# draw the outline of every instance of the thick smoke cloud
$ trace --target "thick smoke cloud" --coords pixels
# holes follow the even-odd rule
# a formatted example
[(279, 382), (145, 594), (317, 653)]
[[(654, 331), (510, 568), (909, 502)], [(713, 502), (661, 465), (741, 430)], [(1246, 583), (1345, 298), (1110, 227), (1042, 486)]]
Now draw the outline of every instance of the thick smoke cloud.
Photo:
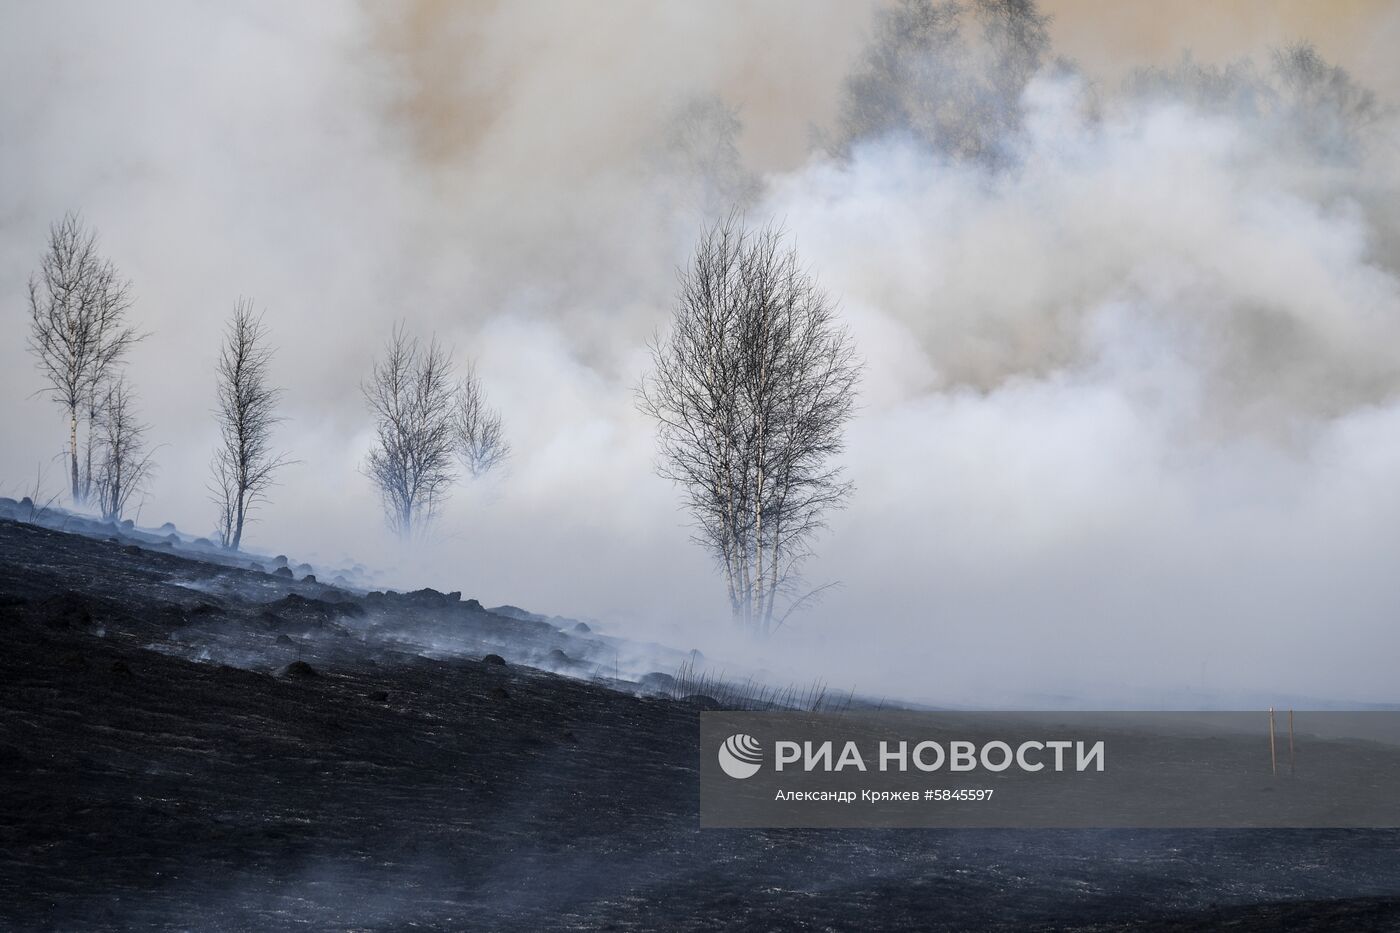
[[(753, 216), (782, 218), (817, 277), (839, 298), (869, 369), (847, 456), (857, 495), (833, 521), (807, 576), (844, 585), (756, 652), (776, 678), (823, 676), (838, 686), (953, 702), (1251, 702), (1284, 695), (1389, 700), (1398, 588), (1389, 565), (1400, 544), (1400, 314), (1394, 119), (1382, 106), (1353, 147), (1317, 147), (1280, 111), (1205, 102), (1170, 52), (1135, 57), (1098, 46), (1076, 71), (1048, 59), (1014, 101), (1018, 115), (992, 163), (930, 148), (917, 134), (889, 132), (826, 145), (840, 121), (843, 82), (874, 32), (871, 8), (856, 4), (669, 5), (459, 4), (195, 7), (156, 3), (119, 9), (95, 4), (25, 6), (0, 40), (6, 91), (0, 94), (0, 287), (10, 339), (0, 345), (0, 493), (25, 494), (40, 466), (57, 492), (64, 428), (23, 351), (23, 286), (52, 218), (79, 207), (136, 288), (135, 316), (154, 332), (130, 361), (162, 464), (141, 518), (205, 533), (214, 521), (204, 488), (214, 440), (212, 367), (220, 328), (241, 294), (266, 307), (288, 405), (280, 445), (297, 458), (248, 544), (332, 563), (345, 557), (386, 568), (386, 580), (456, 589), (729, 654), (721, 589), (652, 465), (652, 434), (631, 400), (650, 334), (665, 323), (675, 275), (708, 209), (742, 199)], [(474, 356), (510, 431), (515, 457), (506, 476), (456, 491), (433, 543), (404, 556), (389, 542), (360, 466), (371, 435), (357, 384), (396, 319)], [(1298, 32), (1235, 47), (1206, 31), (1198, 44), (1224, 60), (1252, 54), (1254, 81), (1271, 82), (1268, 44), (1319, 35), (1323, 51), (1372, 81), (1383, 106), (1395, 97), (1360, 30), (1300, 21)], [(1123, 35), (1124, 24), (1067, 6), (1049, 36)], [(1144, 65), (1166, 67), (1153, 81), (1122, 82)], [(1362, 11), (1382, 31), (1394, 17)]]

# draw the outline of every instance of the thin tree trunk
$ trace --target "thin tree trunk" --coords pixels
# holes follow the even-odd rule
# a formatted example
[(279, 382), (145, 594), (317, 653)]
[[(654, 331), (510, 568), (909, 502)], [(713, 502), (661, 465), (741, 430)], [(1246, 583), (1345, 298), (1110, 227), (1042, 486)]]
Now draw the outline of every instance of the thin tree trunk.
[[(763, 473), (761, 465), (758, 469), (758, 478), (754, 509), (755, 525), (755, 569), (754, 574), (756, 602), (753, 626), (756, 632), (758, 628), (758, 619), (762, 613), (762, 596), (764, 576), (763, 554), (764, 550), (762, 534), (762, 511)], [(760, 428), (760, 458), (762, 454), (762, 432)]]
[(724, 565), (727, 595), (731, 604), (731, 612), (736, 622), (739, 614), (738, 609), (739, 605), (735, 564), (732, 544), (726, 544), (724, 548)]
[(84, 463), (81, 481), (81, 494), (84, 501), (90, 500), (94, 484), (93, 469), (94, 440), (93, 436), (97, 413), (94, 407), (89, 407), (88, 418), (89, 429), (84, 446)]
[(741, 626), (747, 629), (750, 623), (752, 595), (749, 574), (749, 556), (746, 542), (736, 553), (736, 560), (738, 564), (738, 573), (740, 600)]
[(84, 504), (84, 498), (81, 493), (79, 477), (77, 428), (78, 430), (78, 423), (76, 408), (71, 408), (70, 413), (70, 455), (71, 477), (71, 495), (76, 506)]
[(763, 630), (765, 635), (770, 634), (779, 578), (779, 562), (777, 549), (781, 531), (781, 525), (779, 524), (773, 528), (774, 550), (770, 563), (770, 578), (767, 584), (767, 590), (766, 605), (763, 623)]
[(241, 538), (244, 522), (245, 510), (243, 494), (240, 492), (237, 506), (234, 531), (232, 541), (232, 549), (237, 552), (240, 548)]

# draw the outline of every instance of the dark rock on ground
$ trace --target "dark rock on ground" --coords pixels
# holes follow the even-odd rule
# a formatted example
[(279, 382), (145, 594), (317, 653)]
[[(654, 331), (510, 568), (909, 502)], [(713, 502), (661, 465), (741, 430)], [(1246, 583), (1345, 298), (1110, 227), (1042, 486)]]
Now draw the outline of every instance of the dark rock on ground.
[(500, 655), (492, 653), (486, 655), (481, 659), (483, 663), (487, 665), (503, 666), (507, 665), (505, 661)]
[(721, 709), (721, 704), (714, 698), (710, 696), (702, 694), (693, 694), (685, 697), (684, 702), (699, 709), (707, 711), (712, 711)]
[(456, 606), (460, 601), (461, 596), (460, 592), (443, 593), (430, 588), (423, 588), (402, 595), (403, 599), (417, 603), (429, 605), (445, 605)]
[(310, 584), (317, 584), (317, 579), (313, 574), (308, 574), (303, 578), (302, 582)]
[(578, 622), (573, 627), (573, 631), (577, 633), (584, 634), (590, 633), (591, 629), (589, 625), (583, 622)]
[(272, 575), (288, 579), (292, 579), (294, 575), (290, 568), (284, 565), (276, 567), (272, 574)]
[(351, 617), (360, 617), (364, 615), (364, 608), (356, 602), (345, 600), (328, 600), (303, 596), (297, 593), (291, 593), (282, 598), (267, 604), (264, 609), (284, 618), (293, 619), (318, 626), (335, 619)]
[(490, 695), (493, 699), (500, 700), (505, 700), (510, 699), (510, 694), (504, 687), (497, 686), (490, 689)]
[(282, 676), (296, 679), (307, 679), (314, 678), (319, 676), (318, 672), (308, 663), (301, 660), (297, 660), (292, 662), (281, 669), (280, 673)]
[(653, 690), (669, 692), (675, 688), (676, 680), (674, 676), (663, 672), (649, 672), (640, 678), (639, 683), (642, 687)]
[(543, 621), (545, 617), (513, 605), (506, 604), (485, 610), (491, 614), (519, 620), (532, 621)]

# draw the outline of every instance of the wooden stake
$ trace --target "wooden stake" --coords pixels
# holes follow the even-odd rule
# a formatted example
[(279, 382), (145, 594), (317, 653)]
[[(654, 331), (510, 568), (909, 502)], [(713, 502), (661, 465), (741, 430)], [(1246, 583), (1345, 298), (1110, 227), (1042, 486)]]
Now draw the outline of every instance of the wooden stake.
[(1272, 772), (1276, 777), (1277, 771), (1276, 751), (1275, 738), (1275, 711), (1273, 707), (1269, 707), (1269, 732)]
[(1289, 752), (1290, 774), (1294, 774), (1295, 766), (1294, 741), (1293, 710), (1290, 708), (1288, 715), (1289, 735)]

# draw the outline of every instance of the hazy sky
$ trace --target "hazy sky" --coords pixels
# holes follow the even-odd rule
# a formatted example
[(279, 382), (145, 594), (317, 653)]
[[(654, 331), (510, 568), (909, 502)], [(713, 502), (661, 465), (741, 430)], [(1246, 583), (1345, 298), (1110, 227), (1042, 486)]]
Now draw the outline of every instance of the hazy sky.
[(1167, 65), (1187, 48), (1204, 61), (1219, 61), (1258, 53), (1263, 48), (1307, 38), (1330, 60), (1342, 65), (1367, 84), (1378, 89), (1400, 84), (1400, 62), (1390, 51), (1400, 39), (1400, 7), (1389, 0), (1335, 0), (1323, 4), (1309, 0), (1191, 0), (1170, 3), (1136, 0), (1105, 3), (1094, 0), (1050, 0), (1041, 7), (1054, 17), (1051, 28), (1056, 48), (1102, 77), (1116, 77), (1140, 65)]
[[(600, 617), (615, 628), (724, 651), (723, 587), (688, 535), (675, 492), (652, 473), (653, 437), (631, 401), (649, 336), (667, 321), (675, 274), (700, 226), (692, 183), (659, 158), (675, 108), (693, 95), (722, 95), (745, 124), (738, 151), (764, 187), (752, 215), (783, 219), (807, 262), (838, 299), (869, 367), (846, 461), (858, 491), (822, 541), (807, 576), (844, 587), (758, 652), (759, 661), (866, 687), (947, 700), (1074, 692), (1152, 702), (1186, 689), (1269, 691), (1391, 700), (1400, 631), (1400, 483), (1400, 236), (1393, 117), (1383, 117), (1364, 156), (1340, 162), (1285, 147), (1254, 123), (1176, 101), (1112, 104), (1119, 82), (1142, 65), (1268, 59), (1272, 46), (1306, 38), (1390, 103), (1399, 96), (1400, 7), (1375, 3), (1047, 3), (1056, 51), (1081, 63), (1081, 78), (1043, 76), (1027, 90), (1018, 170), (1000, 175), (934, 158), (898, 140), (871, 140), (843, 163), (813, 151), (814, 132), (832, 126), (843, 81), (869, 40), (873, 3), (756, 3), (0, 3), (0, 301), (10, 339), (0, 342), (0, 495), (62, 489), (65, 426), (25, 351), (25, 280), (39, 260), (47, 225), (69, 208), (81, 210), (134, 286), (136, 321), (152, 332), (129, 363), (161, 465), (140, 519), (206, 534), (215, 522), (207, 494), (218, 334), (240, 295), (263, 307), (278, 349), (272, 370), (287, 392), (280, 445), (298, 460), (245, 540), (250, 548), (389, 567), (396, 580), (554, 612)], [(360, 469), (371, 435), (358, 384), (396, 319), (473, 357), (505, 419), (516, 455), (505, 475), (456, 490), (433, 546), (399, 554)], [(1091, 128), (1082, 115), (1094, 89), (1110, 104)]]

